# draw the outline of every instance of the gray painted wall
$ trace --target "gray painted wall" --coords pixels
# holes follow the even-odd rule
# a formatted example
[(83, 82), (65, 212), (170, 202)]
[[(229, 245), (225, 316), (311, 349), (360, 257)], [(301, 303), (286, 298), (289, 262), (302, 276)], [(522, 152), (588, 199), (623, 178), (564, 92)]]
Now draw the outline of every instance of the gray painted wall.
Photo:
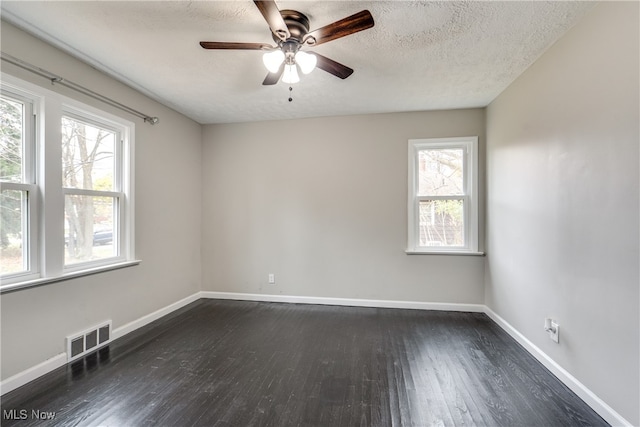
[[(354, 116), (205, 126), (203, 134), (203, 269), (203, 290), (269, 294), (478, 304), (483, 302), (483, 257), (407, 255), (407, 162), (408, 139), (415, 138), (479, 135), (481, 153), (484, 146), (484, 109), (464, 110)], [(276, 273), (276, 285), (267, 285), (268, 273)]]
[[(615, 2), (598, 5), (491, 104), (487, 111), (487, 226), (486, 304), (634, 425), (638, 425), (640, 338), (639, 275), (639, 8), (636, 2), (621, 3)], [(560, 323), (560, 345), (552, 342), (543, 330), (543, 319), (549, 315)]]
[(136, 256), (143, 261), (139, 266), (5, 294), (0, 297), (2, 349), (1, 354), (2, 380), (66, 351), (64, 337), (111, 318), (114, 329), (200, 291), (200, 263), (201, 125), (147, 98), (52, 47), (37, 40), (3, 21), (1, 30), (2, 51), (48, 70), (146, 113), (159, 116), (160, 123), (152, 127), (141, 120), (59, 86), (53, 86), (46, 80), (2, 62), (3, 71), (133, 121), (136, 125), (135, 162)]
[[(600, 4), (487, 109), (487, 187), (488, 257), (406, 256), (406, 195), (407, 139), (478, 134), (483, 152), (485, 144), (485, 111), (473, 110), (339, 117), (280, 122), (201, 126), (2, 22), (2, 50), (162, 118), (156, 127), (136, 120), (136, 240), (140, 266), (1, 295), (2, 379), (33, 366), (64, 351), (64, 336), (111, 317), (116, 328), (201, 290), (458, 303), (485, 303), (630, 421), (638, 425), (639, 294), (638, 193), (638, 3)], [(561, 324), (561, 344), (552, 343), (541, 328), (545, 316), (555, 317)], [(2, 70), (52, 89), (46, 81), (4, 64)], [(53, 89), (116, 114), (122, 114), (58, 86)], [(276, 273), (276, 285), (267, 285), (267, 273)]]

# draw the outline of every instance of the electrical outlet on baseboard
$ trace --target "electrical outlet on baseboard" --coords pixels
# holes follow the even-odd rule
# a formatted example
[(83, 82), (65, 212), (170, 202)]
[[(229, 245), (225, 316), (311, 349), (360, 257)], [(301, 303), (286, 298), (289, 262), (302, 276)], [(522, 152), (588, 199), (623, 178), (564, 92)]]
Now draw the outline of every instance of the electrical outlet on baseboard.
[(271, 284), (275, 284), (275, 274), (271, 273), (268, 276), (268, 283)]

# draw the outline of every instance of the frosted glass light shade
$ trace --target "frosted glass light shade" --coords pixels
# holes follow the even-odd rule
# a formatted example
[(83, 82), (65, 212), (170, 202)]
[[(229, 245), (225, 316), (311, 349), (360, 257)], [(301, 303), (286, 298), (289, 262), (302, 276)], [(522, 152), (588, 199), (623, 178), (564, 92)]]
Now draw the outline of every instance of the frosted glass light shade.
[(299, 82), (300, 80), (295, 63), (290, 65), (285, 65), (282, 81), (285, 83), (291, 84)]
[(313, 54), (308, 53), (303, 51), (298, 51), (295, 56), (296, 63), (300, 66), (301, 71), (305, 74), (309, 74), (315, 68), (317, 61), (317, 57)]
[(279, 69), (285, 58), (285, 54), (280, 50), (273, 50), (275, 51), (268, 52), (263, 55), (263, 62), (268, 71), (272, 73), (276, 73)]

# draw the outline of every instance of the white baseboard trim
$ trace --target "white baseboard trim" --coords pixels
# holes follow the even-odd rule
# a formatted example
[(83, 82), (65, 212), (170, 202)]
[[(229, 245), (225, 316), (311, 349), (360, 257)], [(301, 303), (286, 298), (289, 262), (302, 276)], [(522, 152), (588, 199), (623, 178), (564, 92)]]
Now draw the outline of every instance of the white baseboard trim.
[(626, 420), (584, 385), (558, 364), (511, 325), (485, 305), (477, 304), (430, 303), (426, 302), (335, 298), (256, 294), (207, 291), (200, 292), (202, 298), (255, 301), (329, 305), (388, 308), (455, 311), (466, 312), (483, 312), (487, 315), (518, 342), (534, 357), (538, 360), (607, 422), (613, 426), (627, 426), (632, 427), (631, 423)]
[(67, 362), (67, 353), (65, 352), (57, 355), (41, 363), (6, 379), (0, 383), (0, 396), (5, 394), (58, 368), (65, 365)]
[(485, 306), (481, 304), (449, 303), (438, 303), (407, 301), (340, 298), (297, 296), (286, 295), (256, 294), (224, 292), (208, 291), (204, 291), (200, 293), (202, 298), (272, 302), (325, 305), (352, 306), (359, 307), (393, 308), (427, 310), (455, 311), (464, 312), (484, 312)]
[(632, 424), (625, 419), (572, 375), (523, 335), (505, 320), (488, 307), (485, 306), (485, 313), (496, 323), (520, 344), (534, 357), (548, 369), (562, 382), (575, 393), (608, 423), (613, 426), (619, 426), (632, 427)]
[[(614, 426), (633, 426), (625, 419), (529, 340), (506, 321), (485, 305), (477, 304), (437, 303), (405, 301), (315, 297), (236, 293), (208, 291), (201, 291), (122, 326), (112, 331), (112, 340), (119, 338), (201, 298), (255, 301), (344, 306), (433, 310), (468, 312), (482, 312), (486, 314), (519, 343), (534, 357), (539, 361), (610, 424)], [(0, 396), (18, 388), (66, 364), (67, 360), (67, 353), (61, 353), (37, 365), (10, 377), (0, 383)]]
[(112, 341), (123, 336), (154, 321), (159, 319), (201, 298), (201, 291), (194, 294), (142, 317), (113, 330), (112, 333)]
[[(0, 396), (18, 388), (66, 364), (67, 362), (67, 353), (63, 352), (37, 365), (10, 377), (0, 383)], [(202, 298), (201, 293), (199, 292), (192, 295), (133, 321), (113, 330), (111, 340), (119, 338), (168, 314)]]

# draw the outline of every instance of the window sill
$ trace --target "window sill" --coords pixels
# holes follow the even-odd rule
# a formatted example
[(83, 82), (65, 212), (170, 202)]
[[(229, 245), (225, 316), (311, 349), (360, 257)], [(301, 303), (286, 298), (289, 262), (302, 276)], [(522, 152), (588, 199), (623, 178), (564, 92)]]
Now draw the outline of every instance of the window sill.
[(141, 263), (141, 260), (131, 260), (108, 265), (70, 272), (69, 272), (57, 277), (41, 278), (0, 286), (0, 294), (11, 292), (24, 289), (48, 284), (85, 276), (91, 275), (113, 270), (125, 268), (137, 265)]
[(445, 251), (423, 250), (408, 249), (404, 251), (408, 255), (443, 255), (466, 256), (485, 256), (485, 252), (471, 251)]

